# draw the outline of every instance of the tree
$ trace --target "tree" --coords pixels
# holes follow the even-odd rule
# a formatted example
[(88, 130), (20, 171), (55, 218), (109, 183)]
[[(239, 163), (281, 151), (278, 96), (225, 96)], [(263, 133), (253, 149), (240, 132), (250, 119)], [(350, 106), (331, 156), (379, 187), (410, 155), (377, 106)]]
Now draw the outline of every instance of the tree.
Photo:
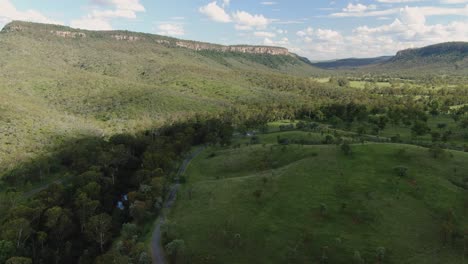
[(353, 257), (353, 264), (363, 264), (364, 262), (364, 260), (363, 260), (359, 251), (355, 251)]
[(2, 240), (0, 240), (0, 263), (5, 263), (6, 260), (10, 258), (14, 254), (15, 250), (14, 244), (10, 241)]
[(441, 138), (441, 134), (439, 132), (435, 131), (431, 133), (432, 141), (433, 142), (439, 141)]
[(167, 244), (165, 247), (167, 253), (173, 260), (174, 261), (179, 257), (184, 254), (185, 250), (185, 244), (184, 240), (178, 239), (176, 239)]
[(406, 177), (407, 176), (408, 168), (403, 166), (398, 166), (394, 168), (394, 170), (398, 176), (402, 177)]
[(343, 153), (348, 156), (349, 155), (352, 153), (351, 146), (346, 142), (345, 142), (340, 146), (342, 147), (340, 147)]
[(9, 259), (8, 259), (5, 264), (31, 264), (33, 263), (31, 259), (30, 258), (22, 257), (13, 257)]
[(378, 263), (382, 263), (385, 257), (386, 251), (387, 250), (383, 247), (378, 247), (376, 251), (376, 256)]
[(100, 205), (99, 201), (94, 200), (90, 199), (86, 193), (80, 192), (76, 198), (75, 199), (75, 206), (76, 206), (78, 210), (77, 211), (79, 217), (81, 229), (82, 233), (83, 232), (85, 228), (86, 222), (91, 216), (95, 214), (96, 211)]
[(98, 215), (91, 217), (89, 221), (86, 226), (86, 233), (89, 239), (94, 241), (98, 243), (100, 247), (101, 252), (104, 252), (104, 247), (111, 237), (110, 231), (112, 223), (112, 217), (105, 213), (103, 213)]
[(9, 221), (2, 226), (2, 238), (10, 241), (14, 241), (15, 247), (17, 248), (21, 248), (29, 238), (33, 231), (28, 220), (23, 218), (16, 218), (18, 219), (13, 219)]
[(49, 234), (52, 234), (59, 243), (63, 241), (65, 237), (71, 233), (73, 229), (73, 223), (71, 219), (71, 213), (68, 209), (64, 209), (58, 206), (56, 206), (49, 209), (45, 212), (46, 220), (44, 225), (50, 229)]
[(322, 203), (320, 205), (320, 213), (323, 217), (324, 216), (327, 214), (328, 208), (326, 204)]
[(441, 147), (437, 145), (433, 145), (430, 149), (429, 147), (429, 152), (432, 157), (436, 159), (444, 155), (445, 151)]
[(411, 129), (414, 136), (421, 136), (426, 134), (430, 132), (430, 129), (427, 124), (428, 123), (418, 120), (413, 125)]
[(122, 229), (121, 232), (122, 238), (128, 240), (138, 236), (138, 226), (132, 223), (126, 223), (122, 225)]

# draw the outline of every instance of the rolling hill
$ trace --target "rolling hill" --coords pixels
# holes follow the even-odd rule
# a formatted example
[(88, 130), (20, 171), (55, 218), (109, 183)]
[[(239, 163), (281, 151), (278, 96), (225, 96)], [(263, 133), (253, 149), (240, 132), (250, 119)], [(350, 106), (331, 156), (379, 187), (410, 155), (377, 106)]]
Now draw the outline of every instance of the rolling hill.
[(188, 118), (198, 113), (215, 113), (237, 105), (251, 105), (263, 102), (299, 100), (300, 96), (292, 93), (271, 91), (253, 80), (259, 76), (282, 75), (308, 76), (321, 71), (312, 67), (296, 55), (283, 48), (255, 46), (226, 46), (182, 40), (155, 35), (124, 31), (87, 31), (62, 26), (15, 21), (5, 26), (0, 33), (0, 84), (0, 168), (43, 152), (44, 148), (50, 148), (68, 138), (86, 135), (110, 135), (117, 132), (137, 131), (175, 119)]
[[(166, 227), (168, 240), (183, 239), (187, 248), (185, 258), (194, 263), (436, 263), (462, 263), (462, 254), (445, 244), (443, 232), (445, 216), (451, 212), (457, 215), (457, 220), (466, 225), (462, 199), (466, 191), (453, 184), (455, 178), (462, 179), (466, 169), (467, 153), (453, 152), (453, 158), (433, 159), (426, 149), (408, 145), (386, 144), (362, 144), (352, 146), (353, 156), (343, 155), (336, 146), (328, 145), (304, 146), (295, 145), (285, 146), (276, 145), (265, 135), (259, 135), (261, 144), (228, 149), (209, 149), (196, 158), (188, 169), (186, 175), (187, 182), (179, 193), (177, 202)], [(400, 178), (394, 170), (398, 165), (408, 169), (408, 174)], [(303, 132), (302, 136), (310, 138), (323, 137), (323, 135)], [(379, 260), (376, 254), (382, 248), (386, 251), (384, 260)], [(282, 136), (291, 138), (291, 134), (275, 133), (270, 137)], [(459, 174), (450, 173), (455, 166)]]

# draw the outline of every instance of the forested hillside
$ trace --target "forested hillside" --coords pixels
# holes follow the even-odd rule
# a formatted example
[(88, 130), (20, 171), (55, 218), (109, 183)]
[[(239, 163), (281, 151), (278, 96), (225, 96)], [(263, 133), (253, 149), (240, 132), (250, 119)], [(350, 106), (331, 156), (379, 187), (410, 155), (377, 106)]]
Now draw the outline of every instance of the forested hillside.
[[(122, 31), (98, 32), (78, 30), (60, 26), (20, 22), (13, 22), (5, 26), (0, 35), (0, 107), (0, 168), (43, 152), (44, 147), (51, 148), (69, 138), (84, 136), (109, 136), (116, 132), (137, 131), (172, 120), (187, 118), (197, 113), (215, 113), (228, 108), (259, 104), (267, 105), (276, 102), (288, 102), (299, 100), (299, 95), (281, 91), (272, 91), (263, 84), (253, 85), (252, 81), (259, 76), (292, 74), (298, 76), (307, 76), (319, 71), (283, 49), (270, 47), (235, 46), (227, 51), (221, 50), (230, 47), (179, 40), (155, 35)], [(193, 45), (213, 48), (213, 50), (194, 50), (184, 47)], [(246, 53), (235, 52), (240, 49), (247, 49)]]
[(382, 69), (391, 70), (404, 69), (409, 71), (413, 74), (419, 72), (424, 73), (424, 72), (452, 74), (468, 74), (468, 42), (446, 42), (448, 43), (443, 43), (420, 48), (404, 50), (399, 52), (390, 60), (382, 65)]
[[(308, 60), (279, 47), (251, 46), (225, 46), (125, 31), (88, 31), (53, 25), (11, 22), (0, 33), (0, 263), (133, 263), (150, 264), (149, 244), (160, 243), (172, 263), (240, 263), (271, 259), (268, 263), (349, 263), (391, 263), (412, 262), (457, 263), (466, 256), (468, 204), (466, 171), (468, 144), (468, 88), (465, 44), (457, 43), (401, 52), (388, 62), (355, 70), (332, 71), (315, 68)], [(182, 191), (169, 221), (159, 226), (162, 237), (150, 239), (154, 221), (165, 209), (164, 202), (175, 197), (179, 183)], [(195, 148), (203, 150), (185, 175), (178, 170), (181, 161)]]

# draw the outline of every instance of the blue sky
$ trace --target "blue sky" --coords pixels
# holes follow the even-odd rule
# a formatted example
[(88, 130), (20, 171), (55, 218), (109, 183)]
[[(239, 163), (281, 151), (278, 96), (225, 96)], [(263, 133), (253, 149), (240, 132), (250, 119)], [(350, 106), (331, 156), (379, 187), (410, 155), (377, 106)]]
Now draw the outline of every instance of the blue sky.
[(86, 29), (100, 30), (121, 29), (174, 36), (180, 38), (224, 44), (245, 44), (282, 46), (312, 60), (323, 60), (350, 57), (368, 57), (394, 54), (397, 50), (447, 41), (468, 41), (468, 0), (274, 0), (270, 1), (258, 0), (78, 0), (0, 0), (0, 27), (14, 19), (38, 22), (61, 24)]

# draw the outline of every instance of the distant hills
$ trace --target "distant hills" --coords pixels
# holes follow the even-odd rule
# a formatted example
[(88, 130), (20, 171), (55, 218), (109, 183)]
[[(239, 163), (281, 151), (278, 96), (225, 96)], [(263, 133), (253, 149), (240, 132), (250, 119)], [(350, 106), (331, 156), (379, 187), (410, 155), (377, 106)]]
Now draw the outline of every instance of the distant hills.
[(385, 63), (381, 65), (382, 69), (389, 70), (397, 70), (404, 69), (409, 70), (412, 72), (418, 71), (438, 73), (468, 73), (468, 42), (448, 42), (428, 46), (421, 48), (403, 50), (398, 52), (395, 56)]
[(312, 63), (314, 66), (325, 69), (343, 69), (350, 70), (354, 69), (358, 72), (367, 71), (377, 73), (387, 72), (417, 74), (426, 73), (439, 74), (463, 74), (468, 73), (468, 42), (447, 42), (420, 48), (410, 49), (400, 51), (394, 56), (386, 56), (373, 58), (359, 59), (354, 58), (331, 61)]
[(313, 63), (311, 64), (313, 65), (320, 68), (327, 69), (342, 69), (346, 68), (349, 69), (366, 66), (378, 64), (383, 63), (393, 58), (391, 57), (393, 56), (380, 56), (382, 57), (368, 58), (351, 58), (328, 61), (325, 61)]

